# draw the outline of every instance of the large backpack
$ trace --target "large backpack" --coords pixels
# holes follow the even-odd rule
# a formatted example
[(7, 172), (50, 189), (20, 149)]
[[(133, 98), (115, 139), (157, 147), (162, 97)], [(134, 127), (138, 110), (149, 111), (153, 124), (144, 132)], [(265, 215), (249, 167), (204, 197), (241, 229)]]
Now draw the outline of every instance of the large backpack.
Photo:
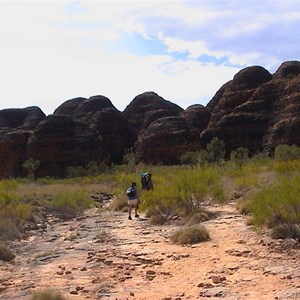
[(149, 173), (141, 173), (141, 181), (142, 189), (144, 190), (148, 190), (150, 189), (149, 182)]

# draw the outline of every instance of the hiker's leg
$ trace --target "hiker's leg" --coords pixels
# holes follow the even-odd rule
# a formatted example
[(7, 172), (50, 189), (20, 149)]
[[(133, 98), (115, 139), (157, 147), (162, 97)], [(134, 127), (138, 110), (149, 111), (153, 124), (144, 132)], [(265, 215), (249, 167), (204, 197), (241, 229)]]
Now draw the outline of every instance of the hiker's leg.
[(138, 208), (138, 204), (136, 205), (135, 206), (135, 217), (139, 217), (138, 213), (137, 212)]
[(132, 206), (130, 203), (128, 206), (128, 214), (129, 212), (128, 218), (131, 219), (131, 216)]

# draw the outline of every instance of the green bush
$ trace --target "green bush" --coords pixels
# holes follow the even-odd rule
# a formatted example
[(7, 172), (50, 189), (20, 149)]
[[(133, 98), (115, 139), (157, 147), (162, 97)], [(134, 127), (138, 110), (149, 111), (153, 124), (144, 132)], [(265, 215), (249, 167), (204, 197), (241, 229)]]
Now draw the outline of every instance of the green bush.
[(13, 240), (20, 237), (21, 232), (24, 225), (30, 217), (30, 205), (22, 202), (22, 198), (20, 196), (16, 191), (18, 187), (17, 181), (13, 180), (2, 180), (0, 183), (0, 239), (5, 241), (6, 240)]
[(29, 159), (25, 161), (22, 165), (22, 166), (26, 171), (30, 179), (35, 179), (35, 175), (36, 171), (39, 167), (40, 165), (40, 161), (38, 160), (34, 160), (33, 158), (29, 158)]
[(300, 158), (300, 148), (294, 145), (290, 146), (285, 144), (281, 145), (279, 145), (275, 148), (274, 157), (276, 160), (280, 161), (299, 160)]
[(178, 168), (170, 168), (153, 175), (155, 188), (154, 191), (142, 192), (141, 197), (143, 203), (142, 207), (146, 210), (158, 210), (163, 215), (167, 216), (175, 213), (183, 216), (188, 215), (198, 208), (205, 199), (210, 198), (218, 202), (224, 201), (224, 196), (223, 189), (221, 185), (221, 177), (217, 168), (209, 166), (203, 169), (194, 169), (182, 167)]
[(295, 173), (299, 173), (300, 169), (300, 160), (296, 160), (292, 161), (279, 161), (275, 163), (274, 164), (274, 170), (280, 174), (286, 176), (292, 175)]
[(245, 210), (248, 211), (252, 214), (253, 224), (260, 225), (265, 225), (271, 228), (284, 224), (300, 224), (300, 203), (299, 199), (300, 189), (300, 176), (297, 176), (290, 179), (284, 178), (274, 185), (265, 187), (259, 192), (252, 195), (243, 205)]
[(249, 150), (246, 148), (240, 147), (235, 150), (231, 152), (230, 156), (230, 160), (234, 162), (238, 167), (240, 170), (247, 159), (248, 161), (249, 155)]
[(45, 289), (47, 290), (34, 291), (29, 299), (30, 300), (66, 300), (66, 298), (58, 291), (53, 290), (49, 289)]
[(8, 262), (14, 259), (15, 257), (15, 256), (9, 248), (8, 246), (2, 243), (0, 243), (0, 260), (7, 262)]
[(216, 137), (214, 137), (210, 142), (210, 143), (206, 145), (206, 149), (208, 153), (208, 158), (209, 162), (220, 164), (220, 163), (223, 159), (225, 154), (225, 145), (224, 141), (221, 140)]
[(209, 232), (208, 232), (204, 226), (200, 225), (194, 225), (190, 226), (184, 227), (175, 232), (171, 237), (171, 241), (176, 244), (182, 245), (189, 244), (194, 244), (210, 240)]
[(73, 178), (86, 176), (87, 172), (86, 169), (81, 166), (70, 166), (68, 167), (67, 168), (67, 175), (69, 178)]

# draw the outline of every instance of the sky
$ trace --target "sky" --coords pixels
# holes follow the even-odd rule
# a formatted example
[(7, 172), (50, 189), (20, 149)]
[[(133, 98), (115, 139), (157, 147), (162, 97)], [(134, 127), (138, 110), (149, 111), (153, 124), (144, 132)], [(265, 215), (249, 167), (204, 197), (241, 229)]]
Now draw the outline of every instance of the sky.
[(123, 111), (136, 96), (147, 91), (153, 91), (165, 99), (177, 104), (184, 109), (193, 104), (206, 105), (223, 84), (232, 79), (236, 73), (245, 67), (259, 65), (274, 73), (284, 61), (300, 60), (300, 0), (226, 0), (164, 1), (42, 1), (0, 1), (0, 109), (38, 106), (47, 115), (52, 114), (54, 110), (66, 101), (77, 97), (106, 96), (118, 110)]

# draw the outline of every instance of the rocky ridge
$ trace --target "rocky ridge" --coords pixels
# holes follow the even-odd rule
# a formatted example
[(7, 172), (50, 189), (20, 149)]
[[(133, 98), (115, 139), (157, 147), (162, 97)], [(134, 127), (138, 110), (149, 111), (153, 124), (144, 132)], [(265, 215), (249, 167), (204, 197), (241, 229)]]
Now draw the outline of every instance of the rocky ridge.
[[(0, 179), (24, 175), (21, 165), (30, 157), (41, 160), (41, 166), (38, 170), (38, 176), (63, 176), (68, 166), (85, 166), (90, 161), (119, 164), (127, 151), (135, 151), (145, 163), (177, 164), (182, 154), (187, 151), (201, 150), (214, 136), (225, 141), (227, 155), (238, 147), (247, 147), (252, 155), (263, 150), (272, 153), (278, 144), (300, 145), (299, 131), (300, 125), (300, 61), (287, 61), (282, 64), (273, 75), (260, 66), (248, 67), (238, 72), (231, 81), (224, 84), (206, 106), (194, 105), (184, 109), (152, 92), (146, 92), (135, 97), (122, 112), (118, 111), (106, 96), (95, 96), (88, 98), (77, 98), (66, 101), (54, 111), (53, 115), (47, 116), (36, 106), (23, 109), (7, 109), (0, 111), (0, 158), (4, 162), (0, 169)], [(71, 149), (75, 149), (73, 158)]]

